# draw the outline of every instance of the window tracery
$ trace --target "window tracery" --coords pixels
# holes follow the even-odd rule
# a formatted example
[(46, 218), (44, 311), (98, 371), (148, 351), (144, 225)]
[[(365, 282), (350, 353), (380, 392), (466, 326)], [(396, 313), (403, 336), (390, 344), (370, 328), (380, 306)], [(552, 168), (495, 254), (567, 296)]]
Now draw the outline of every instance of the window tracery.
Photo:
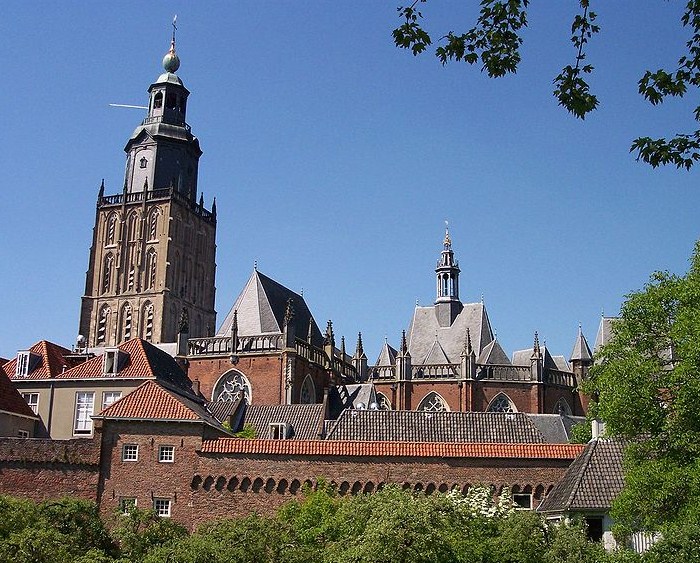
[(212, 398), (217, 401), (233, 401), (244, 400), (247, 404), (251, 404), (252, 390), (249, 381), (242, 373), (236, 370), (231, 370), (222, 376), (215, 387)]
[(105, 343), (107, 340), (107, 330), (109, 323), (109, 319), (111, 314), (111, 310), (108, 305), (104, 305), (100, 310), (98, 321), (97, 342), (100, 343)]
[(156, 251), (152, 247), (147, 251), (146, 264), (146, 289), (154, 289), (156, 285), (157, 263), (157, 255)]
[(572, 415), (572, 411), (567, 401), (562, 397), (557, 401), (557, 402), (552, 413), (556, 414), (570, 416)]
[(143, 328), (142, 330), (143, 338), (148, 341), (151, 341), (153, 336), (153, 323), (154, 309), (151, 303), (147, 302), (143, 307), (142, 322), (141, 324)]
[(126, 303), (123, 307), (122, 312), (122, 340), (127, 340), (131, 339), (132, 329), (132, 310), (130, 304)]
[(104, 262), (103, 273), (102, 289), (102, 293), (106, 293), (110, 291), (112, 285), (112, 281), (114, 266), (114, 256), (110, 253), (105, 256)]
[(316, 402), (316, 392), (314, 383), (310, 375), (307, 375), (304, 380), (301, 388), (300, 395), (300, 404), (312, 404)]
[(445, 401), (439, 394), (433, 391), (426, 395), (423, 399), (419, 404), (417, 410), (424, 411), (441, 412), (449, 410)]
[(380, 392), (379, 391), (376, 395), (378, 410), (392, 410), (392, 406), (390, 401), (386, 395)]
[(511, 413), (518, 412), (515, 406), (508, 396), (503, 393), (499, 393), (490, 403), (487, 409), (487, 412), (492, 412)]

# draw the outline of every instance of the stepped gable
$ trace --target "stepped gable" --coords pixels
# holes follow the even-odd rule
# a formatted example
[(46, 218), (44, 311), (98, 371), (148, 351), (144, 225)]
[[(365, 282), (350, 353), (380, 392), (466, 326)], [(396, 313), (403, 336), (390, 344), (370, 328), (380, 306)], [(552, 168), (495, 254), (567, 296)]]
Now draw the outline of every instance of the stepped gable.
[(238, 336), (251, 336), (265, 334), (279, 334), (283, 332), (285, 314), (287, 310), (287, 303), (291, 298), (293, 309), (293, 316), (291, 321), (297, 337), (305, 339), (309, 332), (309, 326), (311, 322), (312, 334), (312, 343), (317, 346), (323, 346), (323, 337), (303, 297), (261, 273), (256, 269), (252, 274), (242, 292), (238, 297), (219, 330), (216, 336), (230, 336), (234, 315), (237, 310)]
[(540, 512), (562, 512), (570, 510), (578, 511), (593, 510), (608, 510), (613, 500), (620, 492), (624, 484), (622, 462), (624, 443), (618, 440), (598, 438), (588, 443), (583, 452), (570, 466), (563, 477), (554, 487), (537, 509)]
[(259, 438), (269, 438), (269, 424), (284, 423), (288, 425), (287, 432), (287, 438), (306, 440), (319, 439), (323, 428), (324, 404), (313, 404), (271, 405), (248, 405), (245, 410), (244, 419), (244, 424), (251, 424), (255, 430), (255, 436)]
[(0, 369), (11, 379), (31, 380), (46, 379), (51, 379), (62, 373), (66, 367), (71, 367), (72, 363), (67, 357), (71, 355), (71, 351), (63, 347), (45, 340), (38, 342), (29, 348), (29, 352), (39, 357), (38, 361), (34, 365), (26, 376), (15, 376), (17, 360), (16, 357), (10, 360), (0, 367)]
[(442, 412), (411, 411), (393, 410), (388, 411), (358, 410), (344, 410), (328, 433), (327, 440), (396, 441), (412, 442), (479, 443), (546, 443), (545, 438), (534, 423), (523, 413)]
[(494, 338), (489, 319), (483, 303), (465, 304), (450, 326), (443, 327), (439, 325), (434, 306), (417, 306), (414, 310), (414, 314), (407, 332), (407, 338), (409, 351), (414, 362), (421, 361), (428, 356), (436, 338), (450, 363), (459, 363), (468, 328), (473, 346), (478, 357), (482, 351)]
[(3, 412), (35, 419), (39, 418), (31, 409), (4, 372), (0, 371), (0, 412)]
[(104, 370), (104, 355), (96, 356), (85, 362), (56, 376), (59, 379), (103, 379), (107, 377), (122, 379), (156, 379), (179, 388), (186, 392), (191, 392), (191, 382), (174, 359), (168, 354), (150, 343), (139, 338), (134, 338), (117, 347), (120, 353), (117, 371), (105, 375)]
[(584, 448), (581, 444), (486, 443), (446, 443), (362, 441), (298, 440), (284, 440), (220, 438), (215, 440), (203, 440), (201, 450), (203, 454), (249, 454), (299, 456), (309, 455), (316, 456), (400, 457), (417, 458), (465, 458), (492, 459), (497, 458), (574, 460)]
[(201, 401), (192, 396), (184, 396), (179, 389), (161, 381), (150, 380), (144, 383), (133, 391), (116, 401), (93, 418), (100, 419), (143, 420), (181, 422), (203, 422), (220, 430), (224, 430), (220, 423), (214, 418)]

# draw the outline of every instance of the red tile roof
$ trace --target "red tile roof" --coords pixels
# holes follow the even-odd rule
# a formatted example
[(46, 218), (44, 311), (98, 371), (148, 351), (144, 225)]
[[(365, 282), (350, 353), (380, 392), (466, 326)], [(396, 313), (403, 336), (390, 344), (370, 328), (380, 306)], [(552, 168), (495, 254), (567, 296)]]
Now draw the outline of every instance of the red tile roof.
[(187, 406), (176, 394), (166, 389), (155, 381), (151, 380), (146, 382), (99, 413), (96, 418), (109, 418), (150, 420), (189, 421), (198, 421), (203, 419), (196, 410)]
[(55, 377), (63, 372), (65, 365), (70, 366), (70, 362), (64, 357), (71, 354), (70, 350), (56, 344), (43, 340), (30, 347), (29, 351), (41, 357), (39, 364), (26, 376), (15, 377), (17, 358), (15, 357), (0, 367), (0, 371), (2, 371), (11, 379), (25, 380), (48, 379)]
[(458, 458), (463, 457), (482, 458), (564, 459), (573, 461), (585, 447), (578, 444), (464, 443), (408, 442), (383, 442), (296, 440), (281, 440), (221, 438), (203, 441), (202, 453), (243, 454), (299, 455), (349, 456), (410, 457), (427, 457)]
[(33, 418), (39, 418), (33, 412), (26, 402), (15, 388), (9, 378), (0, 370), (0, 411), (3, 411)]

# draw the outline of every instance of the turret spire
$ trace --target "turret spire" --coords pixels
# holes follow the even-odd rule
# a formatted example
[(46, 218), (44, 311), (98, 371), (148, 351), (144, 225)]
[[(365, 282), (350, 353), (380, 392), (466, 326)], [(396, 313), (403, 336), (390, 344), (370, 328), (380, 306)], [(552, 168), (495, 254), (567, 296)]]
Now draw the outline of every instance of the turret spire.
[(179, 57), (177, 56), (175, 47), (176, 41), (175, 34), (177, 29), (176, 24), (177, 19), (177, 15), (175, 15), (172, 23), (173, 29), (170, 49), (166, 54), (163, 59), (163, 67), (166, 72), (171, 73), (175, 73), (179, 69), (180, 63)]
[(460, 270), (458, 264), (454, 258), (454, 254), (452, 250), (452, 241), (449, 232), (449, 226), (446, 220), (446, 228), (442, 251), (435, 270), (436, 274), (436, 287), (437, 291), (436, 306), (436, 313), (438, 318), (438, 322), (441, 327), (451, 326), (455, 319), (462, 309), (462, 305), (459, 299), (459, 276)]

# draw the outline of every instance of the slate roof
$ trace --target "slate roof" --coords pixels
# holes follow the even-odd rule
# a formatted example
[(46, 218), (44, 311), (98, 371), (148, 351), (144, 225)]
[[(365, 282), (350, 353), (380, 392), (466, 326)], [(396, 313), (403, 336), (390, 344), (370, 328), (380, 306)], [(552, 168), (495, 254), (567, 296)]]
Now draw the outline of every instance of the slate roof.
[(202, 401), (192, 395), (186, 396), (182, 394), (180, 389), (156, 380), (148, 380), (133, 391), (116, 401), (93, 418), (100, 419), (141, 420), (180, 422), (203, 422), (222, 430), (221, 424), (207, 410)]
[(307, 339), (309, 324), (312, 323), (312, 343), (317, 346), (323, 346), (323, 337), (303, 297), (261, 273), (256, 268), (251, 276), (226, 317), (217, 334), (219, 336), (229, 336), (233, 322), (234, 311), (237, 311), (238, 332), (239, 336), (249, 336), (265, 334), (282, 334), (284, 321), (288, 300), (292, 299), (294, 315), (292, 321), (297, 338)]
[(477, 363), (483, 365), (489, 364), (506, 365), (511, 365), (510, 360), (496, 339), (488, 343), (477, 360)]
[[(540, 352), (542, 356), (543, 368), (570, 372), (571, 370), (569, 365), (563, 355), (552, 356), (546, 346), (540, 346)], [(529, 348), (513, 352), (512, 359), (512, 364), (518, 366), (530, 366), (531, 358), (533, 352), (533, 348)]]
[(4, 372), (0, 371), (0, 411), (36, 419), (38, 418), (31, 409)]
[(572, 361), (577, 360), (590, 362), (593, 358), (590, 348), (585, 337), (582, 332), (580, 325), (579, 327), (578, 334), (575, 341), (574, 346), (572, 350), (570, 358)]
[(327, 436), (327, 440), (398, 441), (414, 442), (475, 443), (545, 443), (546, 439), (529, 417), (523, 413), (442, 412), (411, 411), (395, 410), (388, 411), (378, 410), (346, 410), (341, 413), (336, 422), (330, 429)]
[(269, 424), (274, 423), (286, 423), (288, 427), (288, 438), (307, 440), (319, 439), (323, 426), (324, 404), (295, 404), (291, 405), (248, 405), (243, 418), (245, 424), (251, 424), (255, 429), (255, 436), (263, 439), (269, 437)]
[(575, 444), (452, 443), (394, 442), (340, 441), (316, 440), (285, 440), (222, 438), (214, 440), (203, 440), (201, 453), (222, 454), (303, 455), (326, 456), (362, 456), (441, 458), (485, 458), (552, 459), (567, 460), (574, 459), (583, 449), (583, 445)]
[(624, 443), (618, 440), (604, 439), (596, 439), (588, 443), (582, 453), (571, 465), (564, 475), (539, 506), (537, 510), (541, 512), (590, 511), (608, 511), (613, 500), (620, 492), (624, 484), (622, 462)]
[(377, 396), (374, 384), (370, 383), (352, 384), (332, 386), (329, 390), (328, 398), (329, 404), (329, 418), (335, 420), (345, 409), (352, 409), (369, 408), (372, 404), (377, 402)]
[(601, 347), (609, 342), (612, 336), (612, 327), (614, 323), (617, 319), (617, 317), (601, 317), (601, 321), (599, 327), (596, 337), (594, 348), (594, 354), (598, 353)]
[(395, 365), (397, 350), (390, 346), (386, 340), (385, 340), (375, 365), (378, 366), (391, 366)]
[(586, 417), (554, 414), (526, 414), (542, 434), (548, 443), (565, 443), (569, 442), (572, 427), (577, 424), (586, 423)]
[(15, 357), (0, 367), (0, 368), (10, 379), (27, 380), (50, 379), (55, 377), (63, 371), (65, 366), (71, 367), (72, 363), (65, 357), (71, 354), (70, 350), (56, 344), (43, 340), (30, 347), (28, 351), (40, 357), (38, 361), (26, 376), (15, 377), (17, 358)]
[(186, 391), (191, 391), (191, 383), (187, 376), (171, 356), (150, 343), (139, 338), (135, 338), (118, 346), (119, 351), (124, 354), (120, 359), (118, 372), (114, 374), (104, 375), (103, 370), (104, 355), (97, 356), (62, 373), (56, 375), (56, 379), (104, 379), (108, 378), (121, 379), (156, 379), (178, 387)]
[(479, 356), (484, 347), (493, 340), (493, 334), (484, 303), (463, 304), (463, 308), (450, 327), (439, 327), (434, 306), (416, 306), (407, 334), (408, 346), (414, 365), (421, 365), (422, 360), (428, 357), (429, 352), (437, 338), (450, 363), (459, 363), (465, 341), (468, 328), (475, 353)]

